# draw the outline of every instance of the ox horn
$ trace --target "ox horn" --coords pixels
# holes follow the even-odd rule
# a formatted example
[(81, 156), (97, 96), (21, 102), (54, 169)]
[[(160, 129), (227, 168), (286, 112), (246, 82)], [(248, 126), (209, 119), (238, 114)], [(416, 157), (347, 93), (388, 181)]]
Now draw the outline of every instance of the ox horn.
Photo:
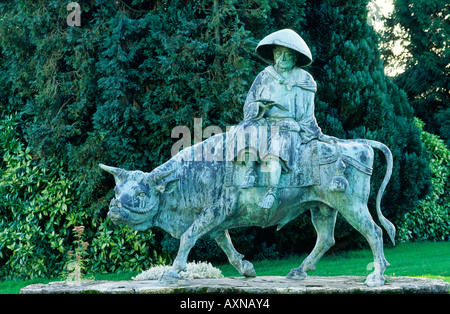
[(170, 175), (174, 170), (174, 169), (161, 173), (156, 173), (156, 174), (151, 176), (151, 179), (156, 183), (157, 183)]
[(116, 181), (122, 181), (124, 177), (125, 173), (125, 170), (118, 168), (105, 165), (100, 163), (99, 166), (102, 169), (113, 175), (115, 177)]

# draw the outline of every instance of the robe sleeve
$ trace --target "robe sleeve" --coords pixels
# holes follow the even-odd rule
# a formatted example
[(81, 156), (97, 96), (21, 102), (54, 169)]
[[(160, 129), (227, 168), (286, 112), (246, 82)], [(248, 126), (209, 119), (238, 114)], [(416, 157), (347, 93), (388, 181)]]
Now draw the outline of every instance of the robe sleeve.
[(262, 108), (257, 100), (261, 98), (262, 90), (265, 87), (262, 83), (264, 74), (263, 70), (256, 78), (251, 87), (249, 91), (243, 108), (244, 114), (244, 121), (252, 120), (256, 120), (260, 118), (264, 115), (265, 109)]
[(304, 98), (305, 103), (304, 104), (304, 110), (303, 114), (298, 121), (297, 121), (300, 127), (300, 134), (302, 138), (302, 143), (307, 143), (312, 140), (317, 138), (323, 134), (318, 124), (314, 114), (314, 93), (309, 91), (304, 91), (306, 94)]

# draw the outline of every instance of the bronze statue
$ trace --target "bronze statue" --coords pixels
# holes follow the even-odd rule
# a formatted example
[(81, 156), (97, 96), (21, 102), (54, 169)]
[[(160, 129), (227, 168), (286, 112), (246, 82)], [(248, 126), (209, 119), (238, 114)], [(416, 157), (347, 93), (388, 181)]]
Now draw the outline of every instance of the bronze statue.
[[(381, 198), (392, 173), (393, 160), (390, 150), (380, 142), (360, 139), (350, 140), (341, 140), (322, 134), (314, 116), (314, 97), (317, 87), (310, 74), (299, 67), (311, 63), (311, 53), (302, 39), (293, 30), (282, 30), (268, 36), (261, 41), (256, 50), (257, 55), (273, 64), (259, 74), (250, 90), (244, 106), (244, 120), (226, 133), (219, 134), (185, 149), (149, 173), (132, 171), (101, 165), (102, 169), (114, 175), (116, 181), (115, 198), (111, 201), (108, 215), (115, 224), (126, 224), (133, 229), (142, 231), (152, 227), (160, 227), (180, 240), (180, 247), (171, 269), (163, 274), (160, 280), (166, 282), (176, 282), (180, 271), (185, 269), (189, 252), (199, 238), (214, 239), (227, 255), (230, 262), (242, 275), (251, 277), (256, 275), (253, 265), (234, 249), (227, 229), (248, 226), (275, 226), (279, 229), (305, 211), (310, 210), (313, 224), (317, 233), (317, 242), (312, 252), (298, 268), (292, 269), (287, 278), (300, 280), (306, 278), (306, 272), (315, 268), (315, 264), (334, 243), (334, 228), (338, 212), (367, 239), (374, 255), (374, 271), (367, 277), (366, 284), (370, 286), (379, 286), (384, 284), (383, 274), (388, 263), (384, 257), (382, 231), (373, 220), (367, 207), (374, 156), (373, 148), (381, 150), (387, 159), (387, 170), (377, 196), (376, 207), (378, 217), (393, 243), (395, 236), (395, 227), (381, 213)], [(192, 156), (212, 146), (225, 153), (228, 158), (213, 160), (200, 160)]]

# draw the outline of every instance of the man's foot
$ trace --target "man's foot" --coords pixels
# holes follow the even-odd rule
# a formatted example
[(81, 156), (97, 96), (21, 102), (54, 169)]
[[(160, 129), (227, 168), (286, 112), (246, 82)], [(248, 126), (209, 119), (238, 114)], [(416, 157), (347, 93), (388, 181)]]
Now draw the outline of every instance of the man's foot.
[(265, 195), (261, 201), (259, 202), (258, 206), (263, 209), (270, 209), (272, 207), (275, 200), (275, 197), (272, 195)]
[(273, 205), (276, 199), (277, 189), (277, 187), (271, 186), (270, 186), (267, 191), (265, 195), (261, 200), (258, 205), (261, 208), (266, 209), (270, 209)]

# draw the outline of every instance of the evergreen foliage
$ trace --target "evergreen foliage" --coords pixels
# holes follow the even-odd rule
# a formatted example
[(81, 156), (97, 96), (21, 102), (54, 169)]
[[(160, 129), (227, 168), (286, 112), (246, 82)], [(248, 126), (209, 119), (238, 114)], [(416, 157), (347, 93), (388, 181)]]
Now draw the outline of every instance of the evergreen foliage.
[(394, 0), (394, 13), (386, 22), (387, 29), (386, 36), (387, 47), (385, 55), (388, 62), (394, 63), (392, 48), (388, 44), (398, 40), (404, 49), (400, 55), (400, 59), (406, 70), (395, 78), (396, 84), (406, 92), (409, 100), (417, 116), (424, 121), (426, 130), (432, 133), (437, 134), (450, 146), (450, 48), (449, 44), (450, 32), (450, 6), (447, 0), (432, 0), (428, 1), (414, 0)]
[[(427, 167), (427, 160), (424, 156), (418, 128), (412, 123), (413, 111), (409, 105), (404, 93), (385, 75), (378, 48), (378, 35), (367, 23), (367, 10), (365, 5), (357, 5), (361, 1), (346, 1), (347, 6), (333, 6), (330, 1), (315, 5), (310, 5), (308, 15), (310, 23), (304, 28), (312, 30), (309, 41), (315, 45), (316, 60), (310, 68), (319, 84), (316, 100), (316, 114), (319, 124), (326, 133), (342, 138), (362, 138), (378, 140), (386, 144), (392, 151), (394, 158), (394, 170), (387, 193), (383, 201), (385, 213), (392, 218), (398, 213), (408, 208), (412, 208), (417, 200), (427, 189), (428, 180)], [(372, 195), (376, 195), (381, 180), (384, 176), (385, 159), (381, 157), (376, 159), (372, 190)]]
[(431, 159), (430, 166), (432, 173), (432, 187), (431, 191), (424, 199), (419, 202), (418, 206), (411, 211), (404, 213), (404, 217), (400, 221), (398, 228), (398, 237), (400, 242), (405, 241), (450, 241), (450, 151), (443, 141), (439, 136), (423, 131), (424, 123), (416, 118), (416, 124), (421, 128), (421, 137), (425, 145), (427, 153), (429, 154)]
[[(153, 246), (153, 230), (139, 235), (125, 228), (113, 228), (106, 218), (108, 202), (112, 195), (113, 179), (98, 168), (98, 162), (119, 167), (149, 171), (170, 158), (171, 147), (177, 139), (171, 139), (171, 131), (175, 126), (184, 125), (192, 129), (194, 118), (202, 118), (203, 126), (216, 125), (225, 130), (225, 126), (237, 124), (242, 118), (242, 108), (247, 93), (255, 77), (266, 65), (255, 56), (254, 49), (258, 41), (269, 33), (284, 28), (293, 28), (305, 39), (313, 53), (313, 65), (307, 69), (317, 81), (316, 116), (324, 133), (343, 138), (366, 138), (382, 141), (390, 147), (394, 156), (394, 173), (383, 200), (383, 212), (393, 220), (412, 210), (429, 188), (429, 172), (418, 129), (411, 120), (413, 112), (404, 93), (384, 74), (379, 52), (377, 35), (366, 22), (368, 1), (340, 0), (305, 1), (233, 0), (178, 0), (168, 1), (120, 0), (78, 0), (81, 7), (81, 27), (69, 27), (66, 23), (66, 2), (57, 0), (36, 1), (20, 0), (0, 3), (0, 109), (3, 115), (18, 112), (20, 117), (16, 138), (28, 144), (30, 155), (37, 168), (55, 161), (53, 170), (70, 179), (72, 199), (86, 227), (93, 266), (106, 271), (144, 267), (141, 263), (157, 263), (152, 250), (139, 248)], [(236, 247), (256, 256), (260, 251), (277, 256), (275, 249), (282, 254), (299, 253), (309, 249), (314, 240), (314, 233), (307, 214), (276, 233), (272, 230), (239, 230)], [(360, 240), (349, 226), (340, 220), (336, 233), (337, 243), (345, 238), (354, 244)], [(385, 159), (377, 157), (371, 192), (374, 197), (384, 175)], [(65, 216), (58, 216), (59, 224), (55, 228), (67, 246), (68, 223)], [(10, 219), (0, 232), (7, 232), (14, 219)], [(44, 180), (48, 174), (40, 174), (35, 180)], [(4, 260), (12, 257), (11, 253), (3, 253)], [(29, 211), (38, 213), (39, 209), (30, 206)], [(30, 202), (25, 196), (19, 202)], [(138, 245), (135, 253), (131, 243)], [(375, 202), (372, 196), (371, 209)]]
[(78, 201), (84, 188), (76, 177), (77, 173), (67, 170), (62, 161), (54, 157), (39, 161), (33, 158), (31, 150), (19, 139), (16, 131), (19, 118), (12, 116), (8, 116), (0, 122), (0, 150), (3, 154), (0, 173), (0, 278), (4, 279), (45, 277), (50, 278), (63, 275), (69, 260), (68, 251), (75, 251), (76, 241), (72, 230), (75, 226), (86, 225), (85, 231), (89, 245), (86, 252), (84, 269), (90, 273), (108, 271), (143, 270), (155, 264), (165, 263), (164, 255), (155, 249), (155, 237), (152, 232), (142, 233), (125, 228), (113, 228), (112, 223), (98, 215), (93, 217), (81, 207)]

